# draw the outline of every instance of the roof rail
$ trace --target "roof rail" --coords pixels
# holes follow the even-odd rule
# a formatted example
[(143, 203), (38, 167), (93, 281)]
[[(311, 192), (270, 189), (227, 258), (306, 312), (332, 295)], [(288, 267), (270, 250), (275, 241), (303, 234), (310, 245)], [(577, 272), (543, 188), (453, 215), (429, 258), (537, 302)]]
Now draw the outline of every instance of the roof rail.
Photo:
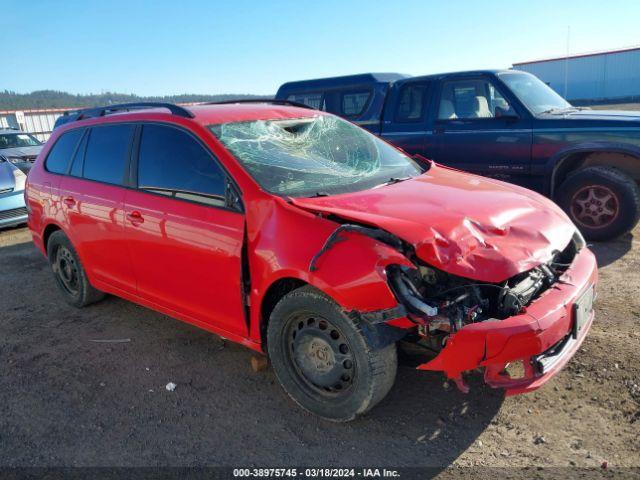
[(195, 115), (188, 110), (180, 106), (171, 103), (153, 102), (135, 102), (130, 103), (111, 105), (77, 110), (73, 110), (65, 112), (56, 121), (54, 128), (64, 124), (88, 118), (94, 118), (103, 116), (120, 111), (127, 111), (152, 108), (166, 108), (174, 115), (192, 119)]
[(249, 103), (268, 103), (278, 105), (283, 105), (292, 106), (309, 109), (316, 110), (315, 108), (303, 103), (288, 100), (284, 100), (268, 98), (260, 99), (262, 98), (256, 98), (254, 99), (248, 99), (228, 100), (216, 102), (208, 102), (203, 104), (208, 105), (221, 105), (226, 104)]

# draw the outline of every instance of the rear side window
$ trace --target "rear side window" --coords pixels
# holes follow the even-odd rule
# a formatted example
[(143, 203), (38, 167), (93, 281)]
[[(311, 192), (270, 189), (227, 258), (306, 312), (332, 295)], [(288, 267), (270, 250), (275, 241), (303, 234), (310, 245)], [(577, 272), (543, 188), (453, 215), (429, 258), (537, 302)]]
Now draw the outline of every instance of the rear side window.
[(428, 84), (407, 84), (402, 87), (399, 94), (399, 99), (396, 114), (396, 120), (402, 122), (410, 122), (422, 120), (426, 105), (428, 90)]
[(209, 152), (190, 135), (182, 130), (168, 126), (147, 124), (143, 126), (138, 161), (138, 188), (178, 198), (216, 206), (224, 206), (226, 178), (224, 172)]
[(53, 173), (63, 174), (67, 172), (68, 167), (80, 139), (84, 130), (82, 129), (75, 129), (61, 135), (52, 148), (47, 157), (45, 163), (46, 170)]
[(130, 143), (134, 126), (129, 124), (118, 124), (97, 127), (93, 127), (90, 132), (85, 155), (83, 174), (84, 178), (118, 185), (123, 184), (129, 153)]
[(366, 91), (361, 91), (359, 92), (352, 92), (343, 94), (342, 99), (342, 114), (346, 116), (356, 116), (360, 115), (363, 111), (368, 101), (370, 96), (370, 92)]

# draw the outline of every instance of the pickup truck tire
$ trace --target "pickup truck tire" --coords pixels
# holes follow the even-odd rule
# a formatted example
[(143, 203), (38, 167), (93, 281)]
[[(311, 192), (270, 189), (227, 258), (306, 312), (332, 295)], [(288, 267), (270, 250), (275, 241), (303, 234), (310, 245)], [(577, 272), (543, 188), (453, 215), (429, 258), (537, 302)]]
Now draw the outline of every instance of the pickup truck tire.
[(298, 289), (284, 296), (275, 306), (267, 327), (267, 350), (277, 378), (290, 397), (304, 409), (327, 420), (338, 422), (347, 422), (368, 411), (385, 397), (394, 383), (397, 367), (396, 345), (392, 344), (380, 349), (373, 349), (366, 340), (359, 326), (350, 319), (334, 301), (315, 288), (307, 286)]
[(558, 189), (556, 197), (558, 203), (565, 211), (587, 239), (592, 240), (607, 240), (612, 239), (632, 230), (640, 218), (640, 192), (636, 183), (631, 177), (616, 168), (605, 166), (594, 166), (578, 170), (570, 174)]
[(104, 298), (105, 294), (93, 287), (90, 283), (77, 253), (67, 236), (61, 231), (57, 231), (52, 233), (47, 243), (47, 255), (57, 284), (63, 294), (65, 301), (71, 305), (80, 308), (96, 302)]

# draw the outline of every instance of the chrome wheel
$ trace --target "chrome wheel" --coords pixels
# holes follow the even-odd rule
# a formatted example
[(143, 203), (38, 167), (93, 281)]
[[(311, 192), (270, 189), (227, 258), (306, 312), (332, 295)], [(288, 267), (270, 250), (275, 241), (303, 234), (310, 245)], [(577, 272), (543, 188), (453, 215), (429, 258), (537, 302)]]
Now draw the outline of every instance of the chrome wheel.
[(74, 296), (78, 295), (80, 290), (80, 285), (79, 270), (75, 260), (71, 252), (64, 246), (59, 246), (56, 252), (55, 262), (53, 263), (54, 271), (58, 277), (63, 288), (69, 293)]
[(592, 228), (605, 228), (612, 224), (619, 215), (619, 207), (620, 203), (615, 193), (608, 187), (601, 185), (588, 185), (578, 190), (573, 196), (571, 202), (571, 212), (572, 216), (577, 223), (582, 226)]
[(319, 393), (325, 396), (335, 397), (349, 390), (355, 382), (356, 364), (350, 347), (345, 337), (338, 328), (325, 319), (309, 314), (293, 316), (288, 323), (286, 335), (283, 336), (289, 355), (290, 366), (301, 385), (310, 393)]

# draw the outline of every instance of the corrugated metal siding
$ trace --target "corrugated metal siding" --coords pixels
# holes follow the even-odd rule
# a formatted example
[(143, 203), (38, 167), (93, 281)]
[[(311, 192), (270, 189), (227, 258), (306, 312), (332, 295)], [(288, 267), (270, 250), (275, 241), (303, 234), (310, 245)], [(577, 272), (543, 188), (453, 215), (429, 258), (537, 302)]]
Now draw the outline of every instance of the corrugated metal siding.
[(0, 128), (17, 128), (23, 131), (34, 134), (35, 137), (44, 142), (48, 139), (53, 129), (56, 120), (62, 113), (69, 109), (46, 109), (44, 110), (30, 110), (8, 111), (0, 111)]
[(630, 50), (621, 52), (607, 53), (564, 59), (535, 62), (515, 65), (515, 69), (526, 71), (535, 75), (548, 84), (561, 95), (565, 96), (565, 68), (567, 73), (567, 84), (566, 99), (571, 100), (614, 100), (640, 96), (640, 50)]

